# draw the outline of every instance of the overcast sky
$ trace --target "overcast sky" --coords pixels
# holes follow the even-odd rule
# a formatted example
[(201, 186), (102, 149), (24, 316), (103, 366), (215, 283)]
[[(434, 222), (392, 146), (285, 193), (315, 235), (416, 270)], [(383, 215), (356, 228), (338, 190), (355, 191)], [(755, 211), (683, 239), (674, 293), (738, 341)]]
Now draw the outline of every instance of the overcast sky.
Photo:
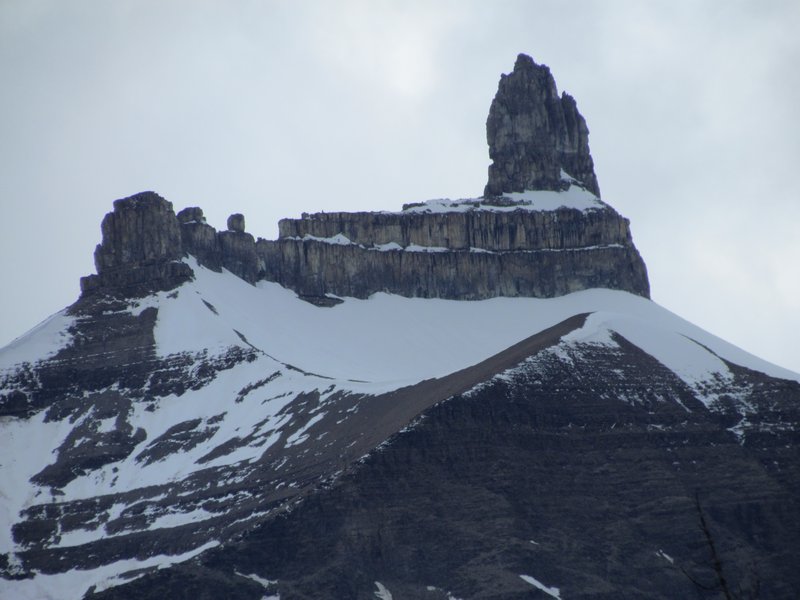
[(603, 199), (631, 220), (634, 239), (648, 266), (654, 300), (698, 325), (763, 358), (800, 372), (800, 117), (800, 1), (712, 0), (691, 2), (595, 1), (345, 1), (191, 0), (0, 0), (0, 245), (3, 282), (0, 298), (0, 346), (78, 298), (80, 276), (94, 272), (92, 253), (100, 238), (100, 221), (115, 199), (154, 189), (179, 209), (199, 204), (214, 227), (223, 228), (228, 214), (243, 211), (251, 234), (274, 239), (278, 219), (315, 211), (396, 210), (405, 202), (481, 195), (489, 162), (484, 123), (501, 73), (510, 71), (520, 51), (551, 67), (559, 88), (573, 95), (590, 128), (590, 143)]

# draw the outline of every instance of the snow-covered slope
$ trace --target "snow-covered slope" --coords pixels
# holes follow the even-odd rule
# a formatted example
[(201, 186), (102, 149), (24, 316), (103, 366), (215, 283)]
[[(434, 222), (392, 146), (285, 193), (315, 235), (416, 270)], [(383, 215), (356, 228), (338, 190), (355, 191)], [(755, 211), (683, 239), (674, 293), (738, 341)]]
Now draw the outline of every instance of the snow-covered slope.
[[(553, 299), (523, 298), (498, 298), (476, 301), (409, 298), (379, 293), (366, 300), (346, 298), (342, 304), (324, 309), (298, 299), (296, 294), (274, 283), (260, 282), (254, 287), (229, 273), (215, 273), (189, 260), (197, 278), (175, 292), (162, 292), (133, 305), (133, 313), (151, 305), (159, 309), (155, 335), (160, 356), (206, 348), (213, 353), (243, 343), (238, 331), (254, 346), (278, 360), (311, 372), (340, 380), (367, 381), (388, 390), (428, 378), (441, 376), (477, 363), (523, 339), (578, 313), (595, 313), (584, 328), (586, 336), (609, 329), (617, 331), (681, 374), (689, 363), (696, 364), (694, 378), (723, 369), (719, 357), (776, 377), (798, 379), (800, 375), (762, 360), (710, 334), (647, 299), (621, 291), (592, 289)], [(7, 368), (17, 360), (15, 347), (0, 350), (0, 368)]]
[[(211, 271), (187, 258), (196, 278), (177, 289), (133, 301), (122, 311), (137, 317), (150, 308), (158, 309), (154, 333), (156, 356), (167, 363), (183, 356), (186, 391), (126, 403), (108, 413), (95, 404), (57, 417), (44, 410), (27, 419), (4, 417), (0, 423), (3, 457), (0, 461), (0, 554), (8, 556), (8, 573), (41, 573), (33, 579), (0, 582), (4, 594), (19, 598), (75, 598), (92, 585), (106, 586), (123, 572), (185, 559), (214, 544), (206, 535), (193, 537), (165, 556), (115, 556), (87, 562), (80, 572), (42, 574), (36, 556), (70, 550), (132, 534), (214, 522), (236, 505), (240, 522), (262, 518), (292, 502), (346, 465), (342, 447), (368, 451), (384, 438), (365, 439), (365, 423), (354, 421), (366, 399), (381, 396), (385, 412), (392, 391), (471, 367), (544, 330), (579, 314), (590, 314), (582, 326), (569, 332), (551, 352), (564, 352), (588, 344), (615, 347), (617, 333), (671, 370), (712, 410), (720, 388), (733, 383), (729, 362), (775, 377), (800, 381), (800, 376), (763, 361), (707, 333), (647, 299), (619, 291), (593, 289), (554, 299), (503, 298), (475, 301), (406, 298), (379, 293), (366, 300), (348, 299), (331, 308), (316, 307), (276, 284), (261, 282), (254, 286), (229, 273)], [(0, 351), (0, 375), (8, 393), (19, 369), (37, 369), (32, 358), (52, 356), (71, 343), (75, 319), (60, 313)], [(114, 459), (77, 469), (62, 481), (40, 475), (84, 449), (122, 431), (130, 432), (131, 448)], [(70, 523), (57, 519), (41, 540), (26, 536), (18, 523), (40, 523), (43, 506), (71, 515), (84, 502), (95, 502), (92, 517)], [(252, 354), (192, 386), (208, 363), (228, 355), (233, 347)], [(245, 488), (257, 481), (265, 490), (260, 510), (247, 515), (258, 495)], [(312, 454), (324, 465), (308, 475), (305, 463)], [(117, 385), (86, 395), (125, 393)], [(207, 503), (210, 489), (228, 504)], [(180, 501), (181, 495), (200, 498), (193, 502)], [(411, 411), (400, 425), (406, 425), (415, 415)]]

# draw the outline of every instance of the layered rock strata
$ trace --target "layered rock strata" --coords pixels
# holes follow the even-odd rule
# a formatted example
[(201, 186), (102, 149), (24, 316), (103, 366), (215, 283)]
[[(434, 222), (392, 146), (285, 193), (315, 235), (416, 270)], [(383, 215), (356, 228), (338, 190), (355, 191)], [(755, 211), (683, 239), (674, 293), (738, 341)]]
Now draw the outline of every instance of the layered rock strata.
[(280, 221), (281, 237), (276, 241), (258, 240), (257, 249), (265, 268), (263, 277), (295, 290), (302, 296), (319, 297), (327, 295), (365, 297), (379, 291), (407, 296), (475, 300), (499, 296), (552, 297), (595, 287), (619, 289), (647, 297), (649, 290), (645, 266), (631, 239), (628, 221), (609, 208), (586, 211), (563, 208), (552, 211), (517, 210), (509, 213), (486, 210), (437, 213), (340, 213), (307, 215), (300, 219)]
[(104, 291), (136, 295), (175, 288), (192, 276), (191, 268), (180, 259), (191, 254), (202, 265), (218, 271), (223, 267), (251, 283), (261, 280), (276, 282), (319, 304), (332, 296), (367, 297), (379, 291), (407, 296), (474, 300), (500, 296), (553, 297), (585, 289), (603, 287), (648, 296), (649, 290), (645, 265), (632, 242), (628, 221), (606, 205), (588, 211), (569, 208), (534, 212), (523, 207), (503, 212), (479, 205), (463, 212), (340, 213), (305, 215), (299, 219), (281, 220), (279, 240), (257, 239), (243, 231), (243, 217), (237, 216), (229, 224), (237, 228), (219, 232), (205, 222), (201, 208), (191, 207), (174, 214), (170, 203), (150, 191), (115, 202), (115, 210), (103, 219), (103, 240), (95, 252), (98, 274), (82, 279), (84, 297)]

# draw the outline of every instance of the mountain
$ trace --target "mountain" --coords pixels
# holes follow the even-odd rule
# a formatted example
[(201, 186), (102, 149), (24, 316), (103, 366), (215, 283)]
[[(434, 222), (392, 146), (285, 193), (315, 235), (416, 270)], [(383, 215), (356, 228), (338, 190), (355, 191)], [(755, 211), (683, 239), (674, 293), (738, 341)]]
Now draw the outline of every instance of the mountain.
[(800, 588), (795, 558), (800, 550), (800, 376), (760, 360), (676, 316), (650, 300), (646, 268), (633, 243), (628, 221), (601, 199), (584, 124), (573, 98), (559, 93), (549, 69), (520, 54), (511, 74), (503, 75), (486, 124), (492, 164), (482, 198), (417, 202), (392, 213), (320, 213), (280, 221), (278, 240), (257, 239), (245, 231), (245, 217), (231, 214), (225, 232), (208, 225), (199, 206), (179, 210), (152, 191), (117, 200), (102, 222), (94, 274), (82, 279), (79, 299), (0, 351), (0, 598), (356, 598), (794, 598)]

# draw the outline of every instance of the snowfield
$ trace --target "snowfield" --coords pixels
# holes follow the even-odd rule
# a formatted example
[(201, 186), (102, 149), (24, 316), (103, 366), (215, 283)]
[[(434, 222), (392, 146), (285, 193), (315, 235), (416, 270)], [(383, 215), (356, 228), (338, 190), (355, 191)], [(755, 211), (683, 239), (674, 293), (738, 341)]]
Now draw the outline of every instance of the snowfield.
[[(274, 283), (260, 282), (254, 287), (228, 272), (215, 273), (188, 259), (197, 278), (181, 287), (176, 298), (164, 292), (148, 303), (159, 308), (156, 336), (159, 355), (207, 348), (211, 353), (243, 344), (238, 332), (251, 344), (277, 360), (317, 374), (338, 379), (368, 381), (391, 389), (432, 377), (442, 376), (479, 362), (536, 333), (578, 313), (594, 313), (578, 336), (587, 338), (607, 330), (617, 331), (688, 381), (701, 380), (711, 375), (728, 373), (721, 358), (776, 377), (800, 380), (800, 375), (768, 363), (712, 335), (649, 300), (625, 292), (602, 289), (592, 289), (553, 299), (521, 298), (497, 298), (475, 301), (410, 298), (378, 293), (365, 300), (345, 298), (343, 303), (330, 308), (320, 308), (299, 299), (295, 293)], [(11, 348), (0, 350), (0, 370), (18, 361), (5, 352)]]

